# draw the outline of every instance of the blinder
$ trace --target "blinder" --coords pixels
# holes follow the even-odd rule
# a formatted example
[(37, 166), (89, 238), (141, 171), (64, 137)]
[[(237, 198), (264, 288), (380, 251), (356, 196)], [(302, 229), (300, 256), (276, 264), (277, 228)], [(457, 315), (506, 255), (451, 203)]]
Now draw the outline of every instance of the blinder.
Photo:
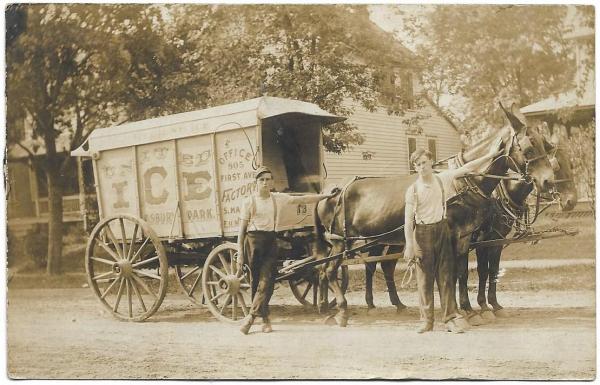
[(556, 157), (554, 156), (549, 156), (549, 159), (548, 157), (551, 166), (554, 172), (556, 172), (560, 170), (560, 165)]

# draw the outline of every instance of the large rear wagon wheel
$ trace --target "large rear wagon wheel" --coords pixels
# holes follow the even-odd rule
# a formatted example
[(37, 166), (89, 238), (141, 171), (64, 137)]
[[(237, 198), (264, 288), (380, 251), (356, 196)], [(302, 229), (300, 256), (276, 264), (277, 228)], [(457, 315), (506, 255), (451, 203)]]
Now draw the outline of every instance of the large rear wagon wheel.
[(236, 322), (242, 319), (249, 314), (249, 308), (251, 304), (251, 284), (249, 275), (241, 271), (238, 271), (236, 260), (238, 252), (237, 244), (227, 242), (216, 247), (210, 252), (205, 262), (202, 277), (202, 286), (206, 305), (214, 316), (221, 321), (232, 322)]
[[(316, 308), (318, 305), (319, 296), (318, 273), (318, 269), (313, 269), (315, 270), (306, 273), (298, 278), (290, 279), (289, 282), (290, 288), (295, 298), (304, 306)], [(337, 276), (338, 283), (344, 293), (345, 293), (348, 287), (349, 278), (348, 277), (348, 266), (344, 265), (338, 269)], [(334, 296), (329, 302), (329, 309), (333, 308), (336, 304), (336, 300)], [(334, 294), (333, 289), (329, 285), (328, 298), (332, 298)]]
[(116, 318), (129, 321), (142, 321), (154, 314), (160, 306), (167, 291), (168, 267), (166, 252), (157, 235), (145, 221), (133, 216), (123, 214), (107, 218), (98, 223), (91, 233), (86, 250), (85, 263), (88, 283), (104, 307)]

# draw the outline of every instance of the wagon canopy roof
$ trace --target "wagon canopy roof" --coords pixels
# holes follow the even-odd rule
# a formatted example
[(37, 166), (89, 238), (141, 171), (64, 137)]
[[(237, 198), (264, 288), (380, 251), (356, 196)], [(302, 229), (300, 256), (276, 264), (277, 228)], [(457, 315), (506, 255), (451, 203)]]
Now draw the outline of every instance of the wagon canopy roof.
[(256, 126), (260, 120), (277, 116), (298, 114), (315, 117), (325, 124), (329, 124), (342, 121), (347, 118), (331, 114), (314, 104), (295, 100), (264, 96), (240, 102), (194, 111), (160, 117), (103, 128), (95, 129), (80, 147), (71, 152), (71, 156), (91, 156), (94, 152), (186, 137), (238, 129), (242, 127)]

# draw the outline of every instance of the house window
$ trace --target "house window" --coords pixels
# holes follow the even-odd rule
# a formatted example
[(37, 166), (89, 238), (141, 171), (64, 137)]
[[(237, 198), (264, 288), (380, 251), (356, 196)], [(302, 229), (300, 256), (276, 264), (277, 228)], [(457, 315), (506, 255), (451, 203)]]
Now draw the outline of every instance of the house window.
[(412, 109), (414, 108), (414, 95), (412, 77), (412, 73), (408, 72), (404, 72), (401, 77), (400, 92), (400, 97), (405, 108)]
[(434, 139), (428, 139), (428, 150), (431, 152), (432, 156), (433, 163), (435, 163), (437, 160), (437, 149), (436, 140)]
[(416, 147), (417, 143), (416, 142), (416, 138), (414, 138), (408, 137), (408, 153), (409, 173), (411, 174), (415, 173), (414, 165), (410, 162), (410, 158), (412, 154), (416, 151)]
[[(64, 176), (62, 180), (63, 186), (63, 196), (75, 195), (79, 193), (79, 188), (76, 170)], [(38, 194), (38, 198), (48, 198), (48, 187), (46, 175), (43, 170), (35, 169), (36, 178)], [(94, 184), (92, 162), (88, 161), (83, 161), (84, 185), (92, 191)]]

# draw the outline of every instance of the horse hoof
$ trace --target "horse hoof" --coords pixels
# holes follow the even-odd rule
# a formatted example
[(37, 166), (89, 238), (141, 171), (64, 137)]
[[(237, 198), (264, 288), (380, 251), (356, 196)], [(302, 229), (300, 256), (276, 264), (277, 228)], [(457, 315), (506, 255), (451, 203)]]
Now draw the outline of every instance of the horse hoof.
[(330, 315), (325, 318), (323, 323), (326, 325), (334, 326), (337, 325), (336, 318), (335, 320), (335, 315)]
[(455, 324), (459, 325), (458, 326), (464, 330), (466, 330), (470, 329), (472, 325), (469, 322), (466, 318), (462, 317), (458, 317), (453, 319)]
[(487, 323), (486, 322), (479, 314), (475, 313), (468, 318), (468, 322), (473, 326), (479, 326), (484, 325)]
[(509, 317), (509, 315), (507, 311), (505, 309), (501, 308), (502, 309), (494, 310), (494, 315), (499, 318), (505, 318)]
[(480, 313), (481, 316), (485, 321), (492, 322), (496, 320), (496, 316), (494, 314), (491, 310), (485, 310)]
[(348, 322), (348, 317), (343, 315), (337, 314), (339, 315), (334, 316), (335, 320), (340, 327), (346, 327)]

